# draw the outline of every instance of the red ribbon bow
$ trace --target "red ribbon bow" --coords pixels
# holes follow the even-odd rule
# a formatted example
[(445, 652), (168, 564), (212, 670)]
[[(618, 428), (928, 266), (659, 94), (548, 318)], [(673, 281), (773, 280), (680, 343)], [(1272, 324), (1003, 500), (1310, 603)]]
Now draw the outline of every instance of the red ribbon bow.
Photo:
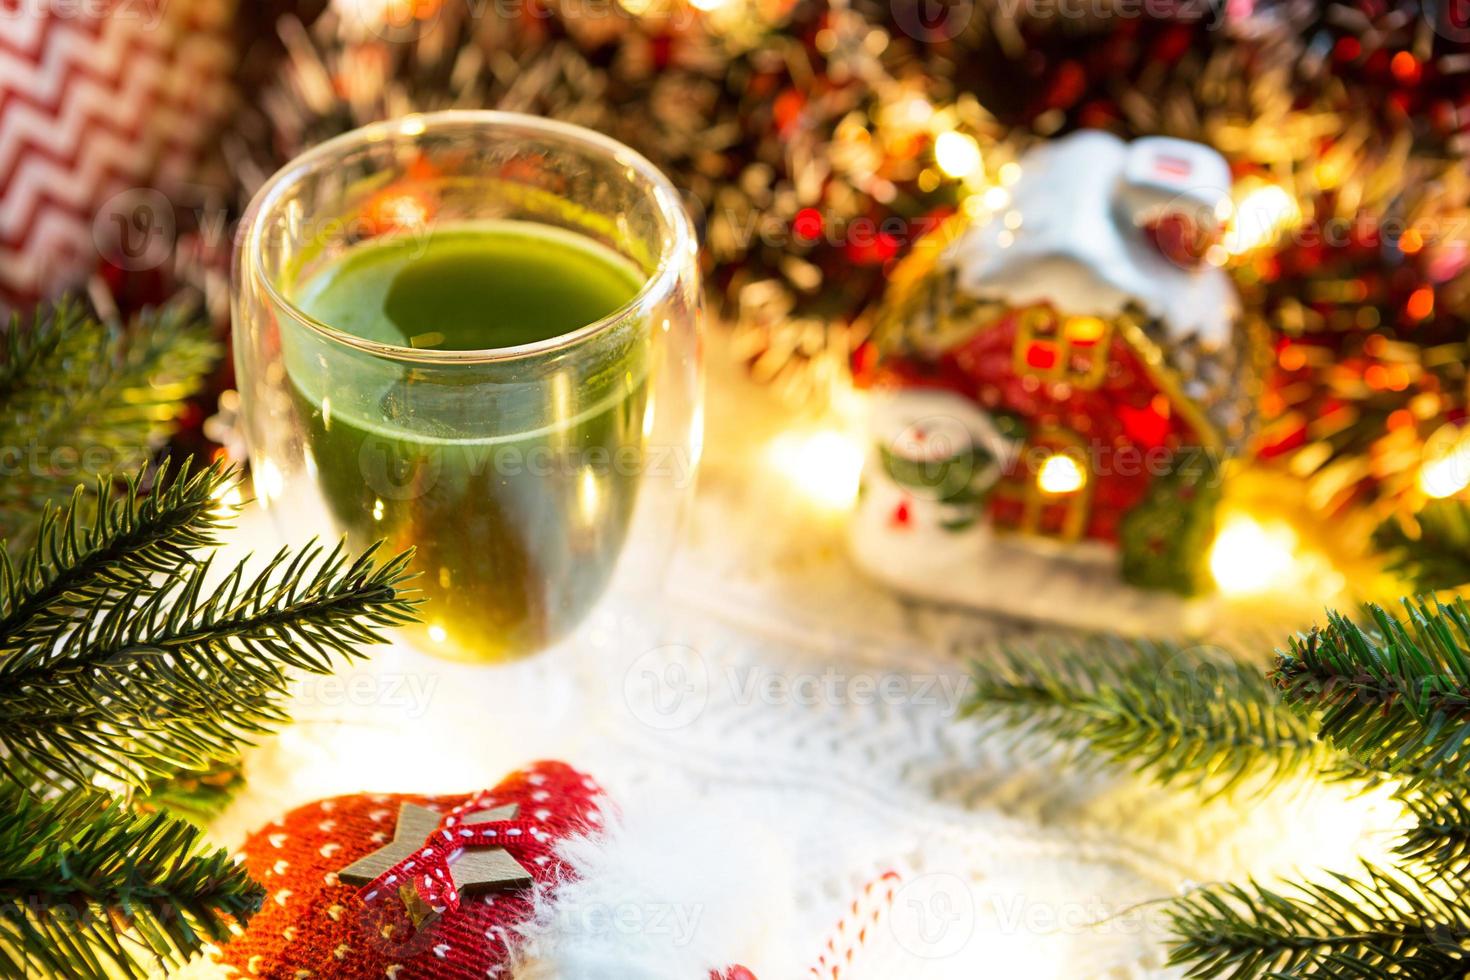
[(564, 766), (545, 772), (529, 772), (521, 792), (509, 795), (498, 789), (481, 791), (442, 816), (433, 809), (406, 803), (401, 808), (393, 842), (342, 872), (361, 871), (375, 859), (397, 858), (392, 865), (365, 884), (357, 893), (368, 904), (386, 895), (403, 899), (418, 922), (425, 917), (459, 909), (462, 893), (468, 889), (504, 890), (526, 887), (542, 876), (559, 840), (602, 820), (593, 800), (600, 792), (595, 783)]
[[(532, 818), (498, 819), (473, 823), (466, 820), (478, 813), (494, 813), (498, 808), (485, 792), (451, 811), (415, 853), (401, 860), (359, 892), (364, 901), (371, 902), (384, 892), (396, 894), (401, 884), (411, 883), (423, 901), (438, 913), (459, 908), (461, 888), (457, 886), (454, 865), (472, 848), (502, 849), (514, 864), (503, 862), (507, 877), (473, 884), (525, 886), (533, 879), (522, 858), (535, 861), (526, 846), (528, 842), (548, 843), (552, 838)], [(520, 868), (521, 874), (514, 875), (514, 867)]]

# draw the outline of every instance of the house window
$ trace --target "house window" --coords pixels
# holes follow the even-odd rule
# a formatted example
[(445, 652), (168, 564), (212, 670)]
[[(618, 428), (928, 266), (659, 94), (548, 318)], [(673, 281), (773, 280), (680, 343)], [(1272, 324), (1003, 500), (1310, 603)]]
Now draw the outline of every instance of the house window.
[(1094, 316), (1064, 316), (1043, 305), (1018, 311), (1014, 350), (1015, 369), (1019, 374), (1041, 377), (1051, 381), (1066, 382), (1082, 389), (1096, 388), (1105, 378), (1113, 326), (1110, 321)]
[(997, 484), (992, 497), (992, 513), (997, 527), (1070, 541), (1079, 540), (1086, 531), (1090, 510), (1092, 475), (1083, 441), (1076, 434), (1062, 428), (1046, 428), (1028, 440), (1011, 472)]

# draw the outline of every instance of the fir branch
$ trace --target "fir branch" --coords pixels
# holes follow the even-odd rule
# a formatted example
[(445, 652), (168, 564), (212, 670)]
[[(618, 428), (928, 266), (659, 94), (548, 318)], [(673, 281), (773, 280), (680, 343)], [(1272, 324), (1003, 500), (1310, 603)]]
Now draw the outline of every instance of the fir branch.
[(194, 562), (192, 551), (217, 544), (217, 534), (234, 510), (219, 501), (238, 478), (231, 469), (217, 464), (191, 474), (188, 461), (173, 475), (166, 459), (152, 475), (153, 493), (142, 492), (147, 470), (130, 478), (121, 496), (109, 498), (107, 483), (100, 481), (95, 494), (103, 503), (90, 509), (93, 515), (88, 520), (78, 487), (67, 510), (43, 509), (33, 548), (17, 568), (0, 546), (0, 656), (28, 644), (41, 647), (56, 642), (61, 634), (76, 627), (80, 610), (94, 611), (154, 575), (173, 576)]
[(250, 736), (272, 730), (286, 719), (280, 705), (294, 670), (328, 674), (341, 658), (361, 657), (360, 645), (384, 641), (380, 630), (410, 621), (413, 603), (400, 594), (410, 554), (405, 552), (379, 566), (373, 549), (351, 559), (340, 544), (328, 554), (314, 544), (293, 552), (285, 548), (260, 571), (247, 577), (248, 560), (239, 563), (206, 595), (211, 568), (207, 560), (170, 579), (137, 583), (82, 610), (82, 624), (57, 644), (33, 644), (12, 652), (0, 668), (0, 771), (22, 783), (83, 785), (101, 778), (142, 791), (150, 780), (180, 771), (204, 771), (220, 761), (232, 759)]
[(1337, 761), (1317, 741), (1307, 723), (1280, 703), (1260, 670), (1213, 651), (1183, 647), (1169, 642), (1103, 638), (1069, 648), (1004, 650), (998, 663), (975, 665), (976, 688), (964, 711), (996, 713), (1021, 736), (1084, 742), (1106, 762), (1147, 775), (1160, 783), (1207, 789), (1213, 796), (1248, 783), (1262, 791), (1294, 774), (1330, 766)]
[(143, 314), (127, 329), (103, 323), (90, 315), (73, 299), (37, 311), (28, 329), (14, 317), (0, 350), (0, 449), (10, 457), (12, 471), (0, 485), (0, 537), (15, 547), (31, 525), (31, 516), (48, 503), (60, 505), (72, 495), (78, 470), (103, 474), (136, 469), (172, 430), (183, 409), (183, 400), (195, 391), (218, 357), (219, 347), (186, 304), (176, 303)]
[(1365, 865), (1361, 877), (1333, 874), (1326, 882), (1294, 885), (1288, 895), (1256, 884), (1215, 886), (1198, 891), (1174, 903), (1169, 913), (1176, 938), (1170, 960), (1171, 965), (1188, 965), (1190, 978), (1255, 978), (1260, 976), (1306, 978), (1419, 978), (1433, 980), (1462, 976), (1470, 965), (1470, 908), (1439, 882), (1401, 871), (1391, 872)]
[(1463, 798), (1464, 786), (1450, 786), (1439, 792), (1412, 795), (1405, 800), (1406, 808), (1415, 821), (1396, 848), (1396, 852), (1405, 860), (1426, 868), (1428, 872), (1452, 879), (1463, 878), (1470, 867), (1470, 803)]
[(246, 920), (259, 907), (263, 892), (223, 850), (208, 850), (198, 829), (162, 813), (137, 815), (104, 796), (80, 793), (45, 802), (12, 784), (0, 785), (0, 972), (8, 976), (151, 976), (168, 967), (180, 965), (206, 942), (224, 939), (232, 922)]
[(205, 829), (224, 809), (244, 785), (239, 760), (218, 763), (204, 773), (177, 773), (168, 777), (158, 777), (150, 782), (145, 794), (134, 799), (135, 809), (147, 813), (163, 811)]
[(1428, 592), (1456, 588), (1470, 583), (1470, 501), (1453, 498), (1430, 500), (1415, 516), (1395, 515), (1377, 528), (1373, 536), (1374, 546), (1386, 556), (1389, 568), (1407, 579), (1416, 592)]
[(1367, 607), (1368, 626), (1361, 626), (1339, 613), (1329, 613), (1328, 626), (1292, 640), (1289, 652), (1279, 654), (1272, 678), (1287, 702), (1314, 715), (1321, 737), (1368, 768), (1404, 778), (1412, 786), (1429, 779), (1463, 772), (1470, 757), (1470, 611), (1462, 599), (1453, 603), (1404, 601), (1406, 616), (1399, 620), (1374, 604)]

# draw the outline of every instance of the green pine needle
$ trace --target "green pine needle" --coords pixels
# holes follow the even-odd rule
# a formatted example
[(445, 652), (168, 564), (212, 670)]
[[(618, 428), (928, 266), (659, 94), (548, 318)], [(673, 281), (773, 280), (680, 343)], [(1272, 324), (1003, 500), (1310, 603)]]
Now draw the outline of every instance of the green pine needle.
[[(238, 759), (249, 738), (285, 722), (284, 697), (296, 671), (324, 673), (411, 616), (414, 603), (404, 596), (408, 553), (378, 564), (374, 549), (357, 556), (315, 545), (284, 550), (255, 572), (242, 563), (214, 574), (208, 556), (233, 509), (223, 504), (237, 477), (225, 468), (160, 467), (119, 484), (114, 475), (144, 466), (217, 354), (216, 346), (179, 305), (143, 317), (128, 330), (104, 325), (70, 302), (39, 312), (29, 330), (14, 322), (0, 348), (0, 588), (0, 976), (141, 977), (175, 966), (257, 909), (262, 893), (224, 852), (206, 850), (194, 823), (209, 820), (239, 786)], [(96, 474), (94, 493), (76, 486), (79, 473)]]
[(282, 551), (255, 573), (244, 561), (216, 577), (208, 558), (196, 562), (188, 549), (212, 539), (222, 520), (211, 500), (228, 478), (215, 468), (191, 474), (186, 466), (142, 498), (136, 490), (106, 507), (84, 532), (74, 510), (49, 519), (33, 553), (0, 579), (0, 739), (0, 774), (32, 787), (76, 787), (98, 782), (144, 792), (151, 780), (207, 770), (234, 757), (251, 736), (272, 730), (286, 719), (281, 704), (294, 670), (327, 674), (343, 659), (361, 656), (360, 646), (383, 641), (381, 630), (410, 620), (413, 603), (401, 595), (409, 553), (378, 564), (375, 549), (351, 558), (340, 545), (329, 553), (317, 545)]
[(997, 663), (975, 665), (976, 689), (965, 711), (998, 714), (1020, 736), (1085, 743), (1102, 761), (1150, 776), (1161, 783), (1203, 789), (1213, 796), (1247, 785), (1260, 792), (1293, 775), (1331, 765), (1334, 759), (1314, 737), (1310, 725), (1279, 702), (1260, 670), (1218, 653), (1161, 641), (1102, 638), (1061, 649), (1007, 649)]
[(1412, 796), (1404, 802), (1415, 823), (1404, 835), (1395, 851), (1405, 859), (1450, 879), (1463, 878), (1470, 869), (1470, 804), (1464, 797), (1465, 785), (1453, 785), (1429, 794)]
[(374, 549), (350, 560), (340, 545), (329, 554), (314, 544), (298, 551), (282, 550), (259, 572), (247, 577), (245, 561), (231, 569), (213, 593), (204, 598), (210, 567), (207, 562), (170, 581), (135, 587), (57, 647), (36, 646), (16, 651), (0, 667), (0, 771), (14, 779), (83, 784), (100, 778), (143, 790), (149, 780), (181, 770), (200, 771), (235, 755), (251, 736), (271, 731), (287, 719), (280, 705), (291, 678), (288, 668), (319, 674), (331, 673), (339, 658), (361, 657), (360, 645), (384, 642), (380, 629), (410, 621), (412, 606), (396, 592), (406, 577), (407, 554), (378, 566)]
[(27, 327), (14, 317), (0, 345), (0, 452), (7, 476), (0, 483), (0, 537), (15, 547), (33, 526), (33, 515), (46, 504), (65, 504), (80, 479), (137, 469), (175, 426), (188, 396), (195, 392), (219, 356), (219, 346), (186, 304), (176, 303), (143, 314), (127, 328), (106, 324), (89, 315), (77, 301), (66, 300), (38, 312)]
[(1084, 743), (1103, 761), (1212, 795), (1237, 787), (1266, 788), (1292, 773), (1356, 779), (1367, 785), (1390, 780), (1414, 821), (1397, 846), (1398, 866), (1270, 889), (1253, 882), (1204, 888), (1173, 904), (1172, 962), (1199, 979), (1268, 977), (1439, 980), (1470, 975), (1470, 801), (1470, 610), (1464, 602), (1406, 601), (1402, 619), (1370, 606), (1365, 626), (1330, 612), (1327, 627), (1295, 639), (1269, 676), (1236, 660), (1160, 642), (1105, 639), (1049, 650), (1008, 650), (998, 663), (976, 666), (978, 685), (966, 711), (996, 713), (1021, 735)]
[(81, 793), (44, 801), (13, 785), (0, 783), (0, 852), (6, 859), (0, 870), (0, 972), (7, 976), (144, 977), (181, 964), (205, 943), (225, 939), (232, 921), (244, 921), (260, 906), (263, 892), (223, 850), (208, 849), (198, 829), (162, 813), (136, 814), (103, 795)]
[(205, 829), (219, 815), (245, 785), (238, 759), (219, 763), (204, 773), (177, 773), (170, 777), (161, 777), (151, 781), (145, 794), (134, 798), (134, 807), (141, 812), (163, 811)]
[(1206, 979), (1263, 977), (1440, 980), (1464, 975), (1470, 963), (1470, 906), (1438, 882), (1402, 871), (1388, 871), (1365, 865), (1360, 876), (1332, 874), (1327, 882), (1292, 885), (1286, 894), (1257, 884), (1213, 886), (1176, 901), (1169, 913), (1176, 937), (1170, 965), (1188, 964), (1188, 977)]
[(1292, 640), (1290, 651), (1278, 656), (1273, 678), (1288, 703), (1314, 713), (1322, 737), (1369, 768), (1401, 777), (1411, 785), (1430, 779), (1462, 775), (1470, 758), (1470, 610), (1461, 599), (1453, 603), (1405, 600), (1405, 618), (1396, 618), (1376, 605), (1367, 606), (1368, 625), (1361, 625), (1338, 613), (1329, 613), (1328, 626)]
[(31, 551), (18, 568), (11, 562), (7, 549), (0, 547), (0, 655), (26, 645), (48, 645), (76, 626), (78, 613), (112, 601), (155, 575), (172, 577), (195, 562), (193, 551), (218, 544), (217, 534), (235, 510), (219, 501), (238, 478), (231, 469), (217, 465), (192, 473), (188, 461), (173, 475), (167, 460), (150, 476), (157, 489), (149, 495), (142, 490), (146, 471), (128, 480), (124, 494), (111, 498), (108, 484), (99, 480), (95, 501), (83, 506), (83, 487), (77, 487), (70, 506), (62, 511), (45, 504)]
[(1396, 514), (1374, 531), (1373, 539), (1375, 547), (1386, 556), (1390, 569), (1405, 577), (1416, 591), (1427, 592), (1449, 589), (1470, 584), (1470, 501), (1454, 498), (1431, 500), (1412, 518)]

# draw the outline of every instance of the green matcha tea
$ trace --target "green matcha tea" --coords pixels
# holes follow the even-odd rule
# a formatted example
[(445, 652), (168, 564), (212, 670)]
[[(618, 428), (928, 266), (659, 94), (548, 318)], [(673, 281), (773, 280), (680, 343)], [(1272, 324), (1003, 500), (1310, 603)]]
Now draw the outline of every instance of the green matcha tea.
[[(464, 363), (381, 356), (328, 341), (307, 328), (292, 327), (281, 334), (290, 386), (305, 426), (309, 461), (332, 515), (356, 546), (385, 538), (394, 549), (415, 546), (427, 639), (446, 654), (490, 660), (535, 651), (573, 628), (603, 592), (618, 558), (632, 512), (642, 457), (647, 385), (647, 323), (629, 317), (568, 344), (497, 359), (473, 358)], [(360, 244), (303, 283), (294, 296), (297, 306), (319, 322), (364, 339), (416, 350), (502, 351), (561, 337), (603, 319), (633, 299), (642, 281), (635, 268), (610, 251), (570, 233), (521, 221), (453, 226), (425, 235)]]

